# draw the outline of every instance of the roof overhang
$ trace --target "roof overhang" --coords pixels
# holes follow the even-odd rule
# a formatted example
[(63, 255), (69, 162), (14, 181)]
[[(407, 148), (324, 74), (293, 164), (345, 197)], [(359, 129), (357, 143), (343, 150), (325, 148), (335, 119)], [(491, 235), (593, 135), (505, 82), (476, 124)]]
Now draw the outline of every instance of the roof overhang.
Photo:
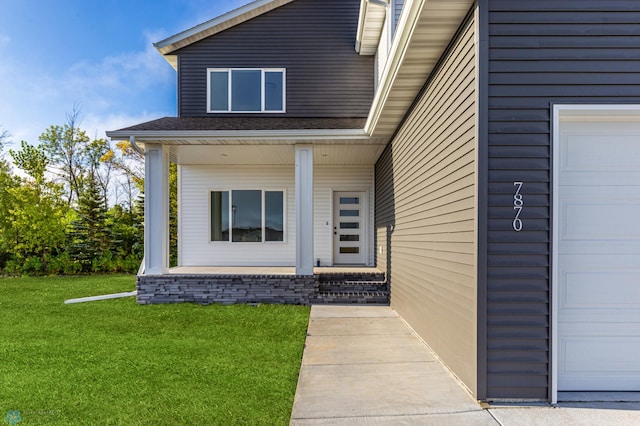
[(177, 70), (177, 57), (171, 53), (205, 38), (226, 30), (261, 15), (293, 1), (294, 0), (257, 0), (248, 4), (177, 34), (161, 41), (154, 43), (154, 47), (160, 52), (173, 68)]
[(377, 51), (381, 36), (382, 31), (387, 13), (389, 9), (389, 4), (384, 0), (361, 0), (360, 10), (355, 47), (356, 52), (362, 55), (375, 55)]
[(127, 139), (134, 137), (138, 142), (153, 141), (169, 145), (192, 144), (219, 144), (231, 141), (238, 143), (245, 140), (247, 144), (252, 144), (257, 141), (264, 142), (273, 141), (277, 143), (288, 141), (295, 143), (310, 141), (370, 141), (369, 135), (362, 129), (314, 129), (292, 130), (216, 130), (212, 131), (204, 130), (174, 130), (170, 131), (164, 130), (126, 130), (108, 131), (107, 136), (113, 139)]
[(403, 7), (387, 62), (384, 68), (364, 130), (372, 136), (390, 136), (394, 133), (427, 79), (434, 69), (475, 0), (407, 0)]

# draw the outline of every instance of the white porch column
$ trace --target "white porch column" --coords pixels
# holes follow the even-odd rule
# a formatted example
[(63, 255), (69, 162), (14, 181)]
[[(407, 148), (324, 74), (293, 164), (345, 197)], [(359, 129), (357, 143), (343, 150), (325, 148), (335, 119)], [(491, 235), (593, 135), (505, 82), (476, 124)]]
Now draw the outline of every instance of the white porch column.
[(295, 189), (296, 211), (296, 274), (301, 275), (313, 275), (313, 246), (314, 248), (313, 239), (314, 230), (313, 215), (313, 197), (314, 193), (313, 182), (313, 145), (295, 145)]
[(168, 149), (160, 144), (145, 144), (145, 177), (144, 188), (145, 192), (144, 207), (144, 244), (145, 274), (150, 275), (167, 273), (169, 264), (169, 247), (168, 243), (169, 231), (169, 168)]

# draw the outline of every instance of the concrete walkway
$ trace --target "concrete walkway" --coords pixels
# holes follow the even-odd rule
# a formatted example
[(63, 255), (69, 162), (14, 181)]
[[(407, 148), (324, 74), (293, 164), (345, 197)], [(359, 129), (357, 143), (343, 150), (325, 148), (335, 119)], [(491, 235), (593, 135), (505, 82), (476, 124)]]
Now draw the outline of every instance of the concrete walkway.
[(498, 425), (491, 415), (481, 408), (406, 325), (391, 308), (380, 306), (326, 306), (314, 305), (312, 310), (291, 421), (291, 425), (335, 425), (350, 424), (401, 425)]
[(640, 425), (640, 402), (587, 403), (569, 402), (553, 407), (542, 404), (537, 406), (493, 405), (486, 410), (481, 407), (391, 308), (378, 306), (312, 306), (306, 343), (290, 425), (444, 425), (451, 426), (580, 425)]

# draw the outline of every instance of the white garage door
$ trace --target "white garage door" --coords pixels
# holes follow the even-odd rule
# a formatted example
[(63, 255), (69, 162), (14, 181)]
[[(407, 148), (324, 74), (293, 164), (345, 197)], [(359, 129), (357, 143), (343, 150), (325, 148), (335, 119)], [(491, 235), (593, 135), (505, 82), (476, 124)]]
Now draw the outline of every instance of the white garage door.
[(565, 391), (589, 390), (598, 391), (640, 391), (640, 122), (597, 122), (561, 123), (558, 159), (557, 184), (559, 205), (557, 231), (558, 247), (558, 295), (558, 390)]

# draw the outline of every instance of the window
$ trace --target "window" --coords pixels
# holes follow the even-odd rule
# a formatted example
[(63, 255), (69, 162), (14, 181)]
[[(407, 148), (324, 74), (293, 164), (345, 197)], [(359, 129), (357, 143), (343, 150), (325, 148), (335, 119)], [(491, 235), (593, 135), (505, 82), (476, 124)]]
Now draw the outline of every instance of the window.
[(255, 113), (266, 112), (285, 112), (285, 69), (208, 69), (208, 102), (207, 111), (212, 113), (227, 112)]
[(248, 190), (232, 190), (230, 191), (211, 191), (210, 196), (211, 241), (238, 242), (284, 242), (284, 191)]

